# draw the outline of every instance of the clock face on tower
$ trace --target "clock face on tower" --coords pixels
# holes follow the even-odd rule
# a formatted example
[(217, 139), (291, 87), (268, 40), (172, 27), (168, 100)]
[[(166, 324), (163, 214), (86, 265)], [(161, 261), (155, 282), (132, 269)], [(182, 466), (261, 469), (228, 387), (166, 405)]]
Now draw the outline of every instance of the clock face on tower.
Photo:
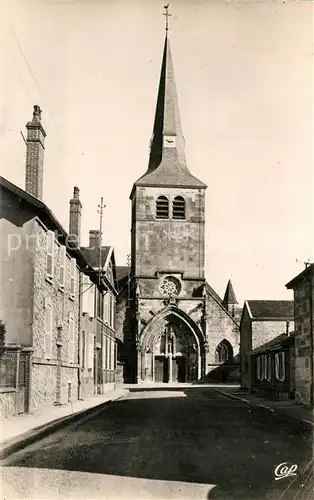
[(164, 136), (164, 138), (163, 143), (164, 147), (171, 148), (175, 148), (176, 146), (176, 136)]
[(181, 285), (180, 281), (176, 278), (172, 276), (166, 276), (162, 281), (159, 288), (162, 295), (169, 298), (177, 296), (180, 293), (181, 289)]

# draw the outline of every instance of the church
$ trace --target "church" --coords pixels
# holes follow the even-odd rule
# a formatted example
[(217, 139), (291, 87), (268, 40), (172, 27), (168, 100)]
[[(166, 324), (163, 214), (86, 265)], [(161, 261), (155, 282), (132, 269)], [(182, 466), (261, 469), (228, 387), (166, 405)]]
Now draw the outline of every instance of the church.
[(184, 136), (182, 131), (168, 31), (166, 26), (166, 32), (154, 123), (147, 171), (135, 181), (130, 193), (131, 207), (131, 258), (130, 267), (117, 267), (119, 287), (116, 318), (116, 335), (118, 339), (118, 361), (123, 367), (123, 381), (130, 383), (179, 383), (231, 378), (237, 371), (239, 348), (239, 324), (242, 311), (237, 302), (232, 285), (229, 280), (223, 300), (205, 279), (205, 195), (207, 186), (190, 172), (186, 162)]

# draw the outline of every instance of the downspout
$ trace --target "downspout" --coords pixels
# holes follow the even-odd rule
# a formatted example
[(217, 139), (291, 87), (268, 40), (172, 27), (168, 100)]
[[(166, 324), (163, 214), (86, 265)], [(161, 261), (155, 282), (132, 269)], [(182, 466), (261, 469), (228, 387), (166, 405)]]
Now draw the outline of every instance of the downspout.
[(78, 371), (78, 398), (79, 400), (83, 400), (82, 394), (81, 379), (81, 325), (82, 303), (82, 281), (81, 279), (82, 273), (80, 269), (79, 274), (79, 304), (78, 325), (78, 366), (79, 364)]

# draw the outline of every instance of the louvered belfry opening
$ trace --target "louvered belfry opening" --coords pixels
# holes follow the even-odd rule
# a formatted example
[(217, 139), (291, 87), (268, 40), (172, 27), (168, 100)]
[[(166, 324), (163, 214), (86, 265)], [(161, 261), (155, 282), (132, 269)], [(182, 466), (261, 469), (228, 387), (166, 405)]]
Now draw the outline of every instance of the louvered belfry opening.
[(181, 196), (176, 196), (173, 201), (173, 207), (172, 205), (173, 213), (172, 215), (173, 219), (185, 219), (185, 201), (183, 197)]
[(161, 219), (168, 219), (169, 217), (169, 202), (167, 197), (165, 196), (159, 196), (156, 201), (156, 218)]

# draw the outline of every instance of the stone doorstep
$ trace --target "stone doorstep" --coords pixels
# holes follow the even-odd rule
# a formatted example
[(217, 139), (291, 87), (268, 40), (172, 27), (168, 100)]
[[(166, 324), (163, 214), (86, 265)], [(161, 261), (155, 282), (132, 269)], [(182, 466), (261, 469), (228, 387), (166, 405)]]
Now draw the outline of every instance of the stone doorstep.
[[(33, 426), (32, 428), (25, 429), (9, 439), (0, 443), (0, 460), (4, 459), (10, 455), (43, 438), (65, 426), (80, 419), (88, 419), (96, 413), (103, 411), (104, 406), (125, 397), (128, 392), (127, 390), (112, 391), (114, 394), (102, 401), (88, 407), (77, 409), (77, 411), (71, 412), (66, 415), (62, 415), (58, 417), (48, 420), (40, 425)], [(22, 422), (23, 417), (20, 418), (19, 422)]]
[[(280, 404), (276, 402), (270, 400), (257, 398), (257, 397), (249, 398), (247, 399), (241, 396), (234, 394), (230, 392), (226, 392), (220, 389), (216, 389), (216, 391), (223, 395), (232, 399), (239, 400), (251, 406), (258, 406), (274, 413), (278, 410), (277, 413), (290, 418), (294, 420), (298, 420), (301, 424), (306, 424), (314, 429), (314, 417), (313, 413), (307, 418), (300, 416), (300, 412), (305, 410), (293, 403), (279, 402)], [(311, 421), (310, 416), (313, 416)], [(243, 396), (244, 394), (242, 391), (241, 393)]]

